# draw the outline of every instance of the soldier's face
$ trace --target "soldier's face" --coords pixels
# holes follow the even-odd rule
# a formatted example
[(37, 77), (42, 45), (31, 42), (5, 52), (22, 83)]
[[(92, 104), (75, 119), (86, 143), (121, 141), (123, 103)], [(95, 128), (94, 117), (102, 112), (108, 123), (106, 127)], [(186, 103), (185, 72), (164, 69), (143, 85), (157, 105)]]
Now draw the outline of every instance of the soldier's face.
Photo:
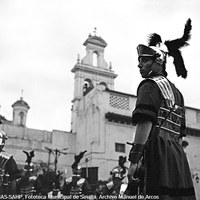
[(142, 77), (143, 78), (147, 78), (151, 76), (159, 75), (163, 75), (163, 71), (164, 69), (162, 65), (163, 64), (160, 64), (154, 60), (150, 57), (142, 57), (139, 59), (139, 63), (138, 66), (140, 69), (140, 73)]
[(149, 57), (140, 57), (138, 66), (140, 70), (140, 73), (143, 78), (147, 78), (151, 72), (153, 70), (151, 69), (154, 61)]

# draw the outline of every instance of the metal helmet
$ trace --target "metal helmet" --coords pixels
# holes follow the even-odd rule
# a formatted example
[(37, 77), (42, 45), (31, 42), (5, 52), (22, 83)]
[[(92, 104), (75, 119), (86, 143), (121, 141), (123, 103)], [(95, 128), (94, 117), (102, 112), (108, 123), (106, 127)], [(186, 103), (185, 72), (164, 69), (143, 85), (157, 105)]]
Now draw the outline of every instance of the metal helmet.
[(25, 162), (24, 171), (27, 172), (33, 172), (34, 168), (34, 166), (32, 162), (32, 158), (34, 157), (34, 151), (28, 152), (23, 150), (23, 153), (25, 153), (27, 157), (26, 161)]
[(141, 57), (152, 57), (150, 58), (155, 59), (156, 62), (162, 65), (162, 64), (166, 62), (166, 58), (168, 50), (167, 49), (166, 47), (165, 49), (163, 44), (163, 49), (160, 49), (162, 48), (155, 46), (157, 47), (153, 46), (146, 46), (141, 44), (137, 46), (138, 57), (138, 61)]
[(73, 168), (72, 169), (72, 173), (76, 175), (81, 175), (82, 171), (82, 167), (79, 165)]
[(26, 163), (24, 167), (24, 171), (27, 172), (33, 172), (34, 168), (34, 166), (32, 162), (30, 163)]
[(111, 170), (110, 174), (111, 174), (113, 178), (118, 178), (122, 179), (125, 177), (123, 176), (126, 172), (126, 168), (127, 169), (124, 165), (126, 161), (126, 156), (122, 157), (124, 156), (119, 156), (118, 162), (118, 166), (115, 167)]
[(1, 130), (0, 133), (0, 150), (2, 150), (5, 145), (5, 140), (8, 139), (8, 138), (5, 132)]
[(123, 171), (122, 167), (118, 166), (117, 166), (113, 168), (110, 173), (111, 174), (113, 178), (118, 178), (123, 179), (124, 178), (123, 175), (124, 174)]

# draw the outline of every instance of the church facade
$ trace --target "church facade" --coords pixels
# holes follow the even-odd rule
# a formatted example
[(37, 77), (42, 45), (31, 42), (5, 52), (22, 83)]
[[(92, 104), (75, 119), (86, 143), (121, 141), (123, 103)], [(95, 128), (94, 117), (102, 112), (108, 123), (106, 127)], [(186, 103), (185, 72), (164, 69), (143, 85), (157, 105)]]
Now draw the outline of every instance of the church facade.
[[(87, 150), (80, 164), (83, 168), (84, 175), (87, 177), (90, 183), (94, 183), (98, 180), (106, 180), (110, 177), (110, 172), (114, 167), (118, 165), (118, 160), (119, 156), (127, 156), (131, 147), (125, 143), (132, 142), (135, 130), (135, 125), (131, 120), (131, 115), (135, 106), (136, 96), (115, 90), (114, 85), (114, 81), (117, 76), (113, 71), (111, 63), (109, 65), (104, 59), (104, 53), (107, 43), (101, 37), (94, 35), (89, 35), (83, 44), (86, 48), (86, 55), (82, 59), (78, 56), (77, 62), (71, 71), (74, 75), (74, 96), (72, 101), (71, 118), (71, 132), (57, 130), (48, 131), (26, 128), (26, 122), (28, 115), (29, 105), (22, 98), (13, 104), (13, 119), (10, 121), (1, 116), (1, 129), (5, 131), (9, 138), (6, 142), (5, 150), (13, 155), (18, 165), (22, 168), (25, 161), (25, 155), (22, 150), (30, 151), (34, 149), (35, 153), (33, 161), (36, 165), (47, 164), (50, 168), (59, 170), (65, 172), (68, 178), (71, 174), (71, 165), (74, 160), (74, 155), (82, 151)], [(200, 110), (194, 108), (186, 107), (186, 111), (187, 129), (188, 135), (186, 139), (189, 144), (186, 149), (194, 180), (200, 173), (200, 149), (198, 148), (200, 143)], [(58, 155), (58, 162), (55, 167), (55, 153), (58, 149), (61, 153)], [(126, 165), (128, 168), (128, 160)]]

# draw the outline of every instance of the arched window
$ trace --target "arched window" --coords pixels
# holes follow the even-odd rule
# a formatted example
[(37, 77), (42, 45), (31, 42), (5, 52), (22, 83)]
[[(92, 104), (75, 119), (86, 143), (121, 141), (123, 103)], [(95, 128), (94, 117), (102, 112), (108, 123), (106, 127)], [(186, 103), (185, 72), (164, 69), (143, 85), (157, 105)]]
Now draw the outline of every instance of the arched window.
[(93, 66), (98, 66), (98, 53), (99, 52), (95, 51), (93, 53)]
[(106, 88), (107, 88), (107, 84), (104, 82), (100, 82), (100, 85), (104, 85), (105, 87)]
[(83, 95), (85, 95), (94, 87), (92, 81), (89, 79), (85, 79), (83, 87)]
[(23, 125), (24, 118), (24, 114), (25, 113), (21, 112), (19, 114), (19, 125)]

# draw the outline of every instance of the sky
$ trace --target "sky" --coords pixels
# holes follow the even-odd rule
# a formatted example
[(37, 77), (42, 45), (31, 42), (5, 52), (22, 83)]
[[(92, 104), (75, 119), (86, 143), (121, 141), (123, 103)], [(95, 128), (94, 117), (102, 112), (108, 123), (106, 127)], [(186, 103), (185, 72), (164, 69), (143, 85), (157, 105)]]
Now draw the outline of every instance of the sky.
[(200, 70), (199, 58), (200, 30), (200, 0), (100, 0), (0, 0), (0, 67), (1, 71), (0, 76), (0, 114), (4, 116), (7, 120), (12, 120), (12, 104), (22, 97), (30, 106), (27, 119), (27, 127), (37, 129), (50, 131), (55, 130), (70, 131), (71, 115), (71, 110), (74, 88), (74, 74), (70, 71), (76, 63), (78, 53), (82, 59), (86, 54), (84, 43), (90, 33), (93, 35), (94, 28), (97, 28), (96, 35), (102, 37), (109, 45), (105, 48), (104, 57), (107, 63), (111, 62), (114, 72), (119, 75), (115, 80), (115, 90), (126, 93), (136, 95), (137, 87), (141, 80), (137, 64), (137, 55), (136, 48), (138, 44), (146, 44), (148, 34), (155, 32), (161, 35), (163, 41), (178, 38), (182, 36), (185, 23), (189, 17), (192, 21), (192, 36), (188, 46), (182, 49), (182, 53), (188, 73), (187, 80), (176, 76), (175, 69), (172, 63), (172, 58), (168, 59), (167, 67), (168, 77), (180, 90), (184, 96), (186, 106), (200, 109), (200, 93), (198, 89), (200, 82), (199, 74)]

